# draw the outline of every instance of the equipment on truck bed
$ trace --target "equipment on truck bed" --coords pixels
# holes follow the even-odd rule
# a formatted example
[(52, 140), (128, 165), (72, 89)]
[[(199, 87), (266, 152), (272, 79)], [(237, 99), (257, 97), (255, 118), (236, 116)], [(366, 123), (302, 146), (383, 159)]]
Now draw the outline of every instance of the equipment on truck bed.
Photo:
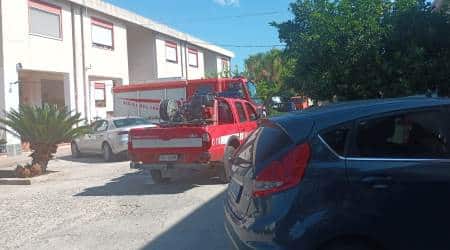
[[(204, 95), (194, 95), (189, 102), (172, 102), (168, 100), (161, 101), (161, 117), (168, 118), (156, 128), (132, 130), (129, 134), (128, 152), (131, 161), (130, 167), (150, 170), (154, 181), (158, 182), (176, 172), (171, 171), (177, 168), (182, 169), (209, 167), (216, 168), (222, 180), (228, 181), (231, 173), (231, 164), (230, 160), (233, 153), (241, 144), (257, 127), (258, 116), (255, 105), (243, 99), (218, 97), (210, 94)], [(173, 108), (167, 108), (173, 104)]]
[[(171, 114), (164, 111), (160, 112), (160, 105), (162, 100), (169, 99), (175, 100), (180, 103), (193, 100), (194, 96), (212, 94), (217, 93), (218, 96), (245, 99), (257, 107), (258, 114), (265, 115), (263, 103), (258, 97), (255, 84), (244, 78), (213, 78), (211, 79), (179, 80), (175, 81), (165, 81), (145, 83), (136, 83), (124, 86), (117, 86), (113, 88), (114, 96), (114, 116), (138, 116), (147, 118), (157, 122), (159, 119), (166, 120), (170, 120), (170, 117), (161, 117), (161, 114)], [(170, 108), (172, 104), (168, 104), (167, 108)]]
[(214, 101), (216, 96), (212, 94), (200, 94), (198, 95), (194, 95), (189, 102), (180, 103), (174, 100), (168, 99), (161, 101), (160, 106), (160, 119), (164, 122), (175, 122), (179, 123), (184, 122), (189, 122), (206, 123), (212, 118), (212, 114), (214, 105)]

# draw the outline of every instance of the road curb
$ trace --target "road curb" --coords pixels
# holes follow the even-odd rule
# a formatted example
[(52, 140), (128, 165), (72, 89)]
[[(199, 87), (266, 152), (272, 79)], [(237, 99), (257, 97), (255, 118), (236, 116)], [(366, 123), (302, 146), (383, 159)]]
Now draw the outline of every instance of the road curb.
[(62, 174), (62, 172), (52, 172), (47, 174), (31, 178), (4, 178), (0, 179), (0, 185), (30, 185), (38, 183), (46, 182), (47, 181), (51, 178)]

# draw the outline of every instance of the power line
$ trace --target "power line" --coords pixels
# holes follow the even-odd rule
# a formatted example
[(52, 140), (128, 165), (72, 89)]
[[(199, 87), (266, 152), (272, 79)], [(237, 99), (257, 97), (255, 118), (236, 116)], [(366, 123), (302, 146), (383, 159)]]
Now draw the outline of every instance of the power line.
[(205, 43), (192, 41), (186, 41), (191, 43), (198, 44), (213, 45), (223, 47), (245, 48), (266, 48), (281, 47), (285, 47), (288, 45), (284, 44), (247, 44), (231, 43), (225, 44), (221, 43), (209, 42), (203, 42)]
[[(196, 19), (189, 19), (172, 22), (170, 23), (175, 24), (184, 23), (182, 24), (189, 23), (198, 23), (203, 22), (216, 21), (234, 19), (238, 19), (251, 17), (270, 16), (285, 13), (289, 11), (270, 11), (268, 12), (261, 12), (245, 13), (238, 15), (223, 16), (217, 17), (200, 18)], [(163, 20), (159, 20), (160, 22)]]
[(214, 45), (223, 47), (227, 47), (244, 48), (265, 48), (282, 47), (286, 47), (286, 45), (282, 44), (264, 45), (246, 45), (228, 44), (221, 44), (211, 43)]

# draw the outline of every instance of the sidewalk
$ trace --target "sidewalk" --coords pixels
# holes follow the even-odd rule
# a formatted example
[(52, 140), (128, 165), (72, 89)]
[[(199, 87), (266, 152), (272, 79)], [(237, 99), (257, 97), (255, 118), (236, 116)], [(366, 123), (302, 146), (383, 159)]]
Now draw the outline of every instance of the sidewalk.
[[(0, 169), (10, 168), (13, 167), (18, 164), (25, 164), (31, 162), (31, 158), (28, 156), (32, 153), (30, 152), (25, 152), (20, 155), (16, 156), (10, 156), (2, 158), (0, 158)], [(62, 145), (58, 147), (58, 151), (55, 155), (55, 159), (56, 158), (63, 156), (70, 155), (71, 151), (70, 150), (70, 144), (68, 145)]]

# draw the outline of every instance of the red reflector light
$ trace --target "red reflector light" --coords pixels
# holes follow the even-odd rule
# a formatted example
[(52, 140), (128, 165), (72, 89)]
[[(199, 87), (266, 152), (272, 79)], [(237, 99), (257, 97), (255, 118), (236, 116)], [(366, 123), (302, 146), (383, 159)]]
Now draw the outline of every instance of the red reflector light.
[(301, 181), (304, 176), (310, 157), (310, 145), (306, 143), (297, 146), (286, 154), (279, 160), (276, 160), (271, 163), (258, 174), (254, 182), (253, 192), (253, 196), (258, 197), (262, 197), (286, 190), (295, 186)]

